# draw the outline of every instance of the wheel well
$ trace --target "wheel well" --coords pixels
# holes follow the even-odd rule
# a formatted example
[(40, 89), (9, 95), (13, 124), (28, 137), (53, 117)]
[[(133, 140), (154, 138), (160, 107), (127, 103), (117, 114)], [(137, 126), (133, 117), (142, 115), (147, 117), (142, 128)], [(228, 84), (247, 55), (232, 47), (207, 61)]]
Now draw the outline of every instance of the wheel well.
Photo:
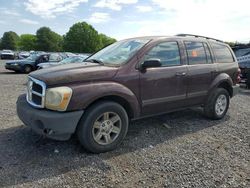
[(27, 67), (31, 67), (32, 71), (33, 70), (33, 66), (29, 64), (25, 64), (24, 67), (24, 68)]
[(231, 98), (233, 95), (233, 91), (232, 87), (229, 83), (225, 82), (223, 82), (219, 84), (218, 87), (219, 88), (223, 88), (227, 90)]
[(115, 96), (113, 95), (111, 96), (107, 96), (100, 98), (96, 100), (90, 104), (89, 104), (87, 108), (88, 108), (93, 105), (101, 101), (112, 101), (117, 103), (121, 105), (126, 111), (130, 120), (131, 119), (134, 117), (134, 111), (133, 111), (131, 106), (128, 101), (123, 98), (119, 96)]

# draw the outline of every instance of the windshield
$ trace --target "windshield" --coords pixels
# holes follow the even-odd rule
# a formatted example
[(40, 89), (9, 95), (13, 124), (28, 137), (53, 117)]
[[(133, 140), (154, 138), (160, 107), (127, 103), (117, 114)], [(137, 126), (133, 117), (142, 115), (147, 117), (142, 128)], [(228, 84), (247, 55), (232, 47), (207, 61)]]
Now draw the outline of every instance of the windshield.
[(88, 61), (93, 60), (94, 60), (104, 63), (102, 64), (115, 65), (120, 65), (127, 62), (127, 61), (130, 58), (150, 40), (147, 39), (132, 39), (128, 40), (125, 40), (117, 42), (101, 50), (92, 56), (87, 59)]
[(86, 58), (78, 57), (70, 57), (65, 59), (61, 61), (60, 60), (60, 64), (75, 63), (84, 62), (82, 61)]
[(35, 55), (34, 53), (33, 55), (31, 55), (27, 58), (26, 59), (31, 61), (35, 61), (37, 57), (36, 53)]

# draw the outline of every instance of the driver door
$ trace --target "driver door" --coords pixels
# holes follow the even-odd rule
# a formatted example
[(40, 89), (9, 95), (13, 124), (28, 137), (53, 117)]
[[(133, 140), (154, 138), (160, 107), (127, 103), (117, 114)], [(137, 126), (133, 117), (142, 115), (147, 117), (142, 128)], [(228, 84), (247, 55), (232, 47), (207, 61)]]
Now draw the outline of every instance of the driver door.
[(148, 68), (144, 71), (140, 72), (141, 98), (142, 109), (142, 113), (144, 116), (161, 113), (173, 110), (177, 107), (181, 107), (185, 105), (185, 102), (187, 90), (186, 83), (187, 69), (186, 65), (183, 65), (181, 61), (180, 51), (178, 43), (179, 42), (173, 41), (160, 42), (162, 43), (157, 44), (147, 52), (142, 61), (153, 59), (158, 59), (161, 63), (161, 67)]

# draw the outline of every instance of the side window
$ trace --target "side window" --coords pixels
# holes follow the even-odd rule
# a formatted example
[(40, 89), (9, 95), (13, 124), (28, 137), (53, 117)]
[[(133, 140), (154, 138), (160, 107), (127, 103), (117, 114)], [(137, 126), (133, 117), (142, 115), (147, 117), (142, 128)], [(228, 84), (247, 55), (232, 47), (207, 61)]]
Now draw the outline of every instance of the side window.
[(211, 45), (217, 61), (219, 63), (230, 63), (234, 62), (234, 59), (231, 52), (227, 46), (221, 44), (213, 43), (211, 41)]
[(210, 51), (207, 43), (203, 43), (203, 44), (205, 48), (206, 55), (207, 59), (207, 63), (212, 63), (211, 51), (210, 53)]
[(205, 64), (207, 63), (207, 59), (204, 47), (202, 43), (200, 42), (185, 42), (185, 44), (187, 52), (188, 59), (189, 65), (201, 64)]
[(162, 66), (170, 66), (181, 65), (179, 48), (177, 42), (165, 42), (158, 44), (149, 51), (145, 56), (144, 60), (156, 59), (160, 59)]
[(57, 54), (50, 54), (49, 62), (50, 61), (60, 61), (61, 60), (61, 56)]

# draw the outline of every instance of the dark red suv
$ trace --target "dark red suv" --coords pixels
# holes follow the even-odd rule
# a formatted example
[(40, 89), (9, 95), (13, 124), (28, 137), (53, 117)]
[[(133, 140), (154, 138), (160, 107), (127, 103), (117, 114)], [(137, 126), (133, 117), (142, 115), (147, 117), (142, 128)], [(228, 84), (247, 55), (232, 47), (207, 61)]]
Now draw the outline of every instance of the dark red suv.
[(204, 107), (204, 114), (208, 117), (214, 119), (222, 119), (228, 110), (230, 100), (238, 91), (239, 87), (237, 83), (239, 78), (238, 64), (233, 52), (229, 46), (221, 41), (205, 37), (192, 35), (181, 35), (170, 37), (143, 37), (124, 40), (115, 43), (105, 48), (88, 58), (85, 63), (63, 65), (33, 72), (29, 76), (27, 94), (19, 97), (17, 103), (17, 112), (21, 120), (39, 134), (58, 140), (68, 140), (72, 134), (76, 132), (81, 143), (87, 150), (97, 153), (111, 150), (121, 143), (127, 132), (129, 121), (136, 119), (174, 111), (188, 107), (200, 105)]

